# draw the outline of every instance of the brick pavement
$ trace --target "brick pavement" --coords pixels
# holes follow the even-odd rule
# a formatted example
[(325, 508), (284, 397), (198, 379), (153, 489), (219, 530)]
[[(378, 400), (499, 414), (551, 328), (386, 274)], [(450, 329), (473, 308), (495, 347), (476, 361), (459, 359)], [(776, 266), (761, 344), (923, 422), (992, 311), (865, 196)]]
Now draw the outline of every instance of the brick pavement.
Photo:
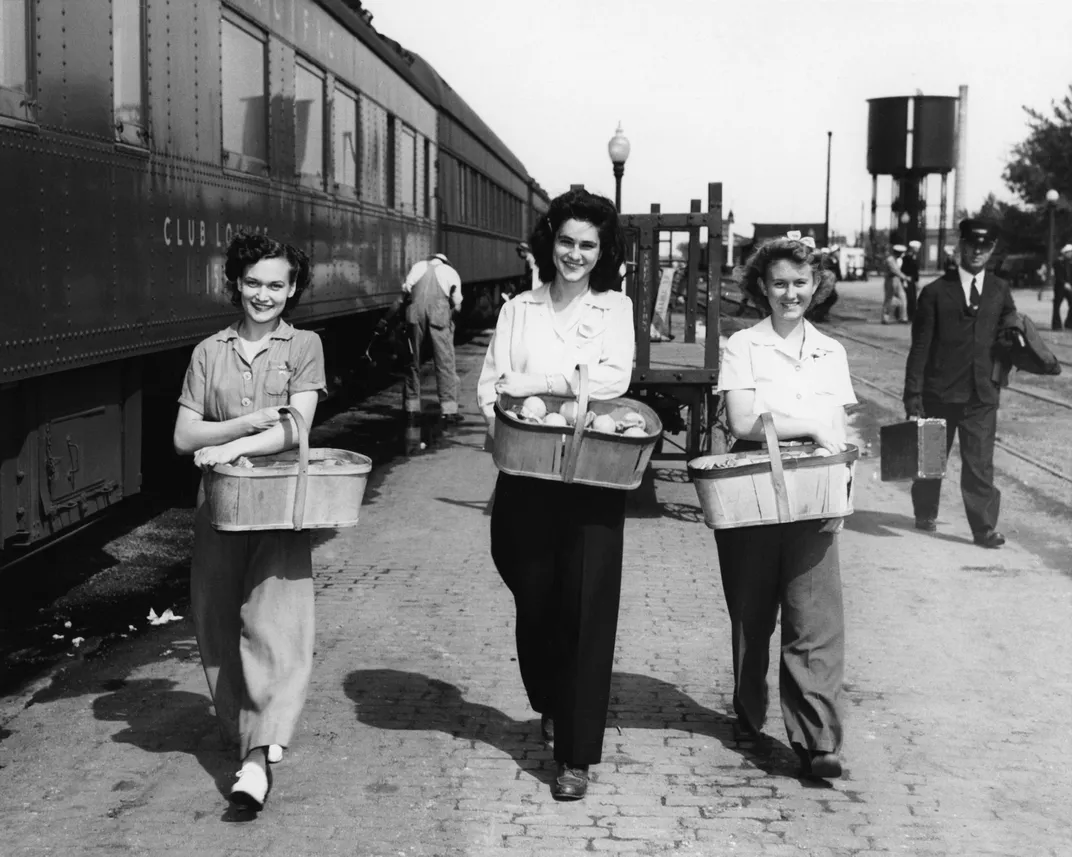
[[(768, 749), (735, 741), (731, 724), (729, 642), (712, 535), (700, 522), (695, 493), (679, 469), (663, 467), (631, 498), (616, 671), (605, 755), (585, 801), (559, 805), (548, 794), (554, 764), (538, 740), (538, 721), (527, 706), (512, 653), (511, 602), (489, 559), (485, 507), (496, 471), (480, 448), (483, 433), (468, 400), (469, 421), (438, 451), (376, 470), (360, 526), (320, 540), (315, 552), (318, 636), (313, 683), (298, 740), (279, 767), (267, 811), (255, 818), (231, 814), (223, 797), (236, 765), (219, 747), (188, 620), (155, 632), (4, 705), (0, 740), (0, 828), (4, 854), (391, 855), (536, 855), (589, 852), (781, 855), (1064, 855), (1072, 852), (1069, 713), (1072, 582), (1012, 539), (1003, 551), (987, 552), (966, 543), (959, 498), (949, 489), (937, 537), (913, 531), (906, 489), (877, 482), (874, 459), (860, 461), (856, 513), (841, 538), (848, 629), (846, 777), (828, 788), (800, 781), (774, 704)], [(480, 355), (480, 340), (459, 351), (462, 386), (470, 400)], [(345, 436), (347, 413), (316, 429), (316, 445)]]

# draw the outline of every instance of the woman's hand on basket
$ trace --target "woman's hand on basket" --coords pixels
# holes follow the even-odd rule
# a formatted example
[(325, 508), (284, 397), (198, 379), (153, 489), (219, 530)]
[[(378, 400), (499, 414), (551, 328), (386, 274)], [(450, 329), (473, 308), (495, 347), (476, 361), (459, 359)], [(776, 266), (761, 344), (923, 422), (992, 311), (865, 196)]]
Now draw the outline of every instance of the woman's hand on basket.
[(845, 451), (848, 445), (844, 438), (843, 434), (837, 429), (827, 426), (818, 426), (812, 433), (812, 437), (816, 444), (834, 455)]
[(547, 385), (546, 376), (542, 375), (521, 373), (507, 370), (495, 383), (495, 390), (497, 394), (504, 394), (515, 397), (526, 397), (547, 392)]
[(280, 423), (281, 419), (279, 411), (280, 407), (266, 407), (245, 416), (246, 422), (250, 429), (252, 434), (258, 434), (271, 428)]
[(203, 447), (194, 453), (194, 464), (205, 471), (218, 464), (227, 464), (239, 457), (240, 453), (233, 448), (231, 444), (223, 444), (223, 445)]

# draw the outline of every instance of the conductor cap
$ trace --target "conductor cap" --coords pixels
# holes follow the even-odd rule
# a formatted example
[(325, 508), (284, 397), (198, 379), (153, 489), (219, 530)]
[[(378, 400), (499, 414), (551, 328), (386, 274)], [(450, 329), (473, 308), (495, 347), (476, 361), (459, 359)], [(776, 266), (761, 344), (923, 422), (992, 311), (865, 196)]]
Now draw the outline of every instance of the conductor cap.
[(1059, 252), (1062, 254), (1064, 254), (1072, 252), (1072, 243), (1064, 245)]
[(902, 253), (906, 252), (906, 247), (902, 244), (894, 244), (891, 248), (893, 252), (898, 253)]
[(966, 243), (977, 246), (992, 244), (996, 242), (998, 235), (998, 229), (996, 224), (990, 221), (979, 218), (966, 218), (960, 222), (959, 227), (960, 240)]
[(433, 255), (432, 259), (437, 259), (444, 263), (449, 264), (449, 260), (445, 254), (440, 252)]
[(908, 242), (908, 246), (913, 249), (916, 250), (920, 249), (922, 245), (920, 241), (916, 240), (912, 240)]

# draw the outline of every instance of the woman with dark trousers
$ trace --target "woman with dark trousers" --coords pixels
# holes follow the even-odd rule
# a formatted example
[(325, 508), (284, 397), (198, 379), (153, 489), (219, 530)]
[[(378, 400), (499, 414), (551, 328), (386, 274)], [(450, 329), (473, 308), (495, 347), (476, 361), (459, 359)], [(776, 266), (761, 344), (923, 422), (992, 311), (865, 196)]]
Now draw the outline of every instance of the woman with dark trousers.
[[(784, 724), (805, 776), (832, 778), (841, 775), (842, 728), (838, 703), (844, 660), (844, 622), (836, 533), (841, 529), (842, 519), (826, 519), (715, 530), (724, 593), (731, 622), (735, 711), (741, 733), (758, 736), (764, 726), (768, 703), (767, 680), (770, 640), (781, 609), (780, 695)], [(804, 312), (834, 284), (831, 273), (820, 269), (819, 255), (809, 240), (792, 233), (762, 245), (746, 264), (743, 288), (769, 315), (754, 326), (735, 333), (728, 340), (720, 368), (719, 388), (725, 399), (730, 430), (737, 439), (733, 450), (759, 449), (765, 436), (760, 414), (771, 413), (779, 440), (807, 439), (833, 454), (846, 450), (846, 405), (855, 403), (844, 347), (804, 320)]]
[[(581, 799), (587, 791), (589, 766), (600, 762), (608, 707), (621, 584), (625, 491), (502, 474), (498, 475), (491, 524), (491, 551), (496, 568), (515, 598), (517, 658), (530, 705), (540, 714), (544, 740), (553, 740), (558, 772), (551, 792), (559, 800)], [(572, 396), (578, 392), (578, 364), (588, 365), (590, 398), (607, 400), (624, 394), (630, 383), (635, 342), (631, 301), (619, 291), (618, 269), (623, 260), (623, 239), (616, 210), (610, 201), (582, 190), (573, 190), (554, 199), (529, 240), (543, 285), (517, 295), (502, 308), (478, 383), (478, 401), (493, 434), (495, 402), (499, 394)]]
[[(270, 762), (279, 762), (297, 726), (311, 676), (314, 636), (314, 598), (309, 531), (277, 530), (226, 532), (215, 530), (199, 491), (191, 569), (191, 604), (200, 654), (223, 740), (236, 746), (242, 764), (229, 796), (236, 805), (262, 810), (271, 786)], [(263, 235), (239, 234), (228, 247), (224, 273), (231, 302), (242, 311), (242, 318), (195, 346), (184, 382), (174, 432), (174, 448), (204, 470), (239, 458), (280, 452), (299, 443), (292, 425), (280, 415), (282, 405), (298, 411), (311, 427), (318, 401), (326, 394), (323, 348), (318, 334), (293, 328), (282, 315), (296, 305), (310, 278), (309, 261), (304, 252)]]

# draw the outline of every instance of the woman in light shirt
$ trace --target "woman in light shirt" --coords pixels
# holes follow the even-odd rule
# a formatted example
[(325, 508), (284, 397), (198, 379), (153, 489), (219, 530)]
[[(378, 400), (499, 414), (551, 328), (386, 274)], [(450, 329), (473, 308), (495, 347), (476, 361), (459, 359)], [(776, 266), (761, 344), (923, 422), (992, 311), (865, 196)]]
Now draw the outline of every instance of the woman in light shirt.
[[(517, 658), (530, 704), (541, 716), (543, 739), (553, 741), (558, 773), (551, 792), (559, 800), (581, 799), (586, 794), (589, 766), (601, 760), (616, 634), (621, 579), (625, 491), (499, 473), (491, 522), (491, 551), (497, 570), (515, 598)], [(502, 308), (478, 384), (478, 402), (493, 433), (495, 402), (500, 393), (521, 397), (545, 394), (571, 396), (577, 393), (579, 363), (588, 365), (590, 398), (609, 399), (623, 395), (630, 384), (635, 343), (631, 300), (619, 291), (619, 267), (624, 257), (623, 240), (616, 210), (610, 201), (582, 190), (573, 190), (555, 199), (529, 239), (543, 286), (519, 294)]]
[[(781, 607), (780, 703), (788, 735), (805, 775), (830, 779), (841, 775), (842, 724), (837, 708), (844, 661), (844, 624), (836, 533), (841, 529), (842, 518), (715, 530), (724, 593), (731, 621), (734, 672), (734, 706), (740, 730), (746, 735), (759, 736), (765, 721), (768, 702), (767, 681), (769, 643)], [(822, 270), (813, 243), (792, 233), (762, 245), (747, 263), (742, 288), (770, 316), (729, 338), (720, 367), (719, 390), (723, 393), (735, 451), (760, 448), (765, 437), (760, 415), (770, 411), (779, 440), (811, 440), (832, 454), (846, 450), (846, 406), (855, 403), (844, 347), (804, 320), (804, 312), (833, 288), (833, 274)]]

